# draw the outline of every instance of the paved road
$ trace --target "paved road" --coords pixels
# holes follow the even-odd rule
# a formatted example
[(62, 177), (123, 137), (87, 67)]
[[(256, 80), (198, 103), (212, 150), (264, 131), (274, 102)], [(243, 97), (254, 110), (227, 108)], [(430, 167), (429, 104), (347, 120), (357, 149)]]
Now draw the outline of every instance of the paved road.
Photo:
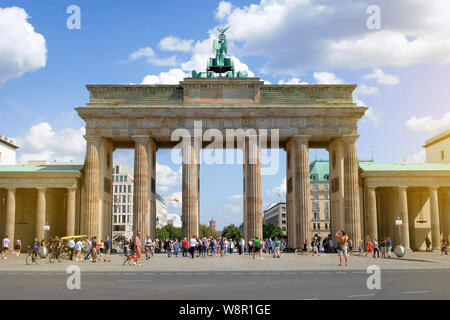
[(450, 270), (446, 269), (416, 270), (381, 270), (381, 290), (369, 290), (366, 285), (368, 274), (364, 271), (353, 271), (347, 270), (337, 271), (259, 272), (248, 271), (236, 272), (82, 272), (81, 277), (81, 290), (68, 290), (66, 286), (67, 273), (61, 272), (0, 272), (0, 299), (139, 299), (173, 299), (178, 300), (189, 299), (200, 300), (235, 299), (239, 300), (260, 299), (276, 300), (283, 299), (450, 299)]

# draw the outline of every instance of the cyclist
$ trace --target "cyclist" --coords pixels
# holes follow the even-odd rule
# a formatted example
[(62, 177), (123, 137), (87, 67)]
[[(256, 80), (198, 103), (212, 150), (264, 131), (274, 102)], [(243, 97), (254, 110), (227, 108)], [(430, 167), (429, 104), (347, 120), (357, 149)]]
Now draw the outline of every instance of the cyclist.
[(150, 257), (150, 256), (152, 252), (152, 248), (151, 250), (152, 245), (152, 241), (149, 237), (148, 235), (145, 240), (145, 244), (146, 256), (149, 257)]

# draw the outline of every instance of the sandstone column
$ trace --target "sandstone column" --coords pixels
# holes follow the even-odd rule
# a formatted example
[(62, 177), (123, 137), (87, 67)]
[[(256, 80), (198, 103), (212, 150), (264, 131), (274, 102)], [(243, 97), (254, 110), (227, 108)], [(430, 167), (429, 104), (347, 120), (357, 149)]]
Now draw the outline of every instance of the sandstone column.
[(294, 181), (295, 195), (296, 224), (297, 239), (296, 247), (301, 248), (304, 241), (307, 240), (309, 244), (312, 237), (311, 230), (311, 207), (310, 184), (309, 161), (309, 155), (308, 142), (309, 136), (294, 136), (295, 150), (295, 177)]
[(194, 140), (197, 138), (185, 137), (183, 139), (183, 153), (182, 176), (182, 221), (183, 237), (191, 238), (194, 236), (199, 236), (199, 165), (200, 149), (199, 142)]
[[(149, 199), (149, 167), (148, 150), (149, 136), (142, 135), (144, 136), (134, 136), (135, 144), (134, 173), (133, 215), (133, 235), (136, 235), (140, 230), (141, 234), (141, 240), (144, 240), (146, 236), (148, 236), (150, 232), (150, 222)], [(144, 246), (144, 241), (141, 242)]]
[(261, 172), (260, 151), (257, 136), (245, 137), (244, 150), (244, 199), (245, 197), (244, 206), (244, 236), (246, 241), (254, 237), (258, 237), (261, 240), (263, 236), (262, 231), (262, 193)]
[(40, 240), (44, 239), (45, 233), (44, 229), (43, 228), (45, 224), (46, 214), (46, 188), (37, 188), (38, 192), (37, 203), (36, 224), (36, 233), (35, 231), (36, 237)]
[(150, 202), (149, 212), (150, 210), (149, 216), (150, 222), (149, 231), (149, 235), (151, 239), (156, 239), (156, 156), (157, 146), (154, 140), (150, 139), (148, 146), (149, 170), (149, 198)]
[(431, 225), (432, 249), (435, 250), (439, 250), (440, 248), (440, 224), (439, 217), (438, 198), (437, 187), (431, 186), (433, 187), (429, 187), (430, 197), (430, 207)]
[(356, 148), (356, 141), (359, 136), (350, 136), (348, 137), (343, 137), (344, 146), (344, 201), (345, 215), (344, 213), (345, 221), (345, 230), (349, 235), (355, 245), (358, 244), (361, 239), (361, 222), (359, 200), (358, 171), (359, 169)]
[[(404, 246), (406, 249), (410, 249), (409, 226), (408, 208), (407, 197), (407, 186), (399, 186), (398, 189), (398, 197), (399, 205), (400, 219), (402, 220), (402, 224), (400, 227), (400, 244)], [(397, 231), (398, 226), (395, 226)], [(398, 218), (394, 216), (395, 220)]]
[(66, 228), (66, 232), (68, 236), (73, 235), (75, 235), (75, 196), (76, 188), (67, 188), (68, 192), (67, 205), (67, 217)]
[(6, 218), (5, 235), (9, 235), (8, 236), (11, 241), (11, 243), (14, 243), (15, 239), (15, 217), (16, 203), (15, 205), (16, 189), (14, 188), (8, 188), (7, 191), (7, 199)]
[(366, 235), (372, 239), (378, 239), (378, 235), (377, 214), (377, 200), (376, 196), (375, 187), (368, 185), (366, 193), (366, 217), (367, 215), (366, 224)]
[(85, 214), (83, 215), (84, 221), (82, 224), (83, 228), (82, 233), (86, 233), (90, 237), (95, 236), (100, 237), (100, 208), (99, 203), (101, 198), (100, 187), (100, 166), (99, 168), (100, 137), (96, 136), (85, 136), (87, 143), (86, 149), (87, 147), (85, 162)]

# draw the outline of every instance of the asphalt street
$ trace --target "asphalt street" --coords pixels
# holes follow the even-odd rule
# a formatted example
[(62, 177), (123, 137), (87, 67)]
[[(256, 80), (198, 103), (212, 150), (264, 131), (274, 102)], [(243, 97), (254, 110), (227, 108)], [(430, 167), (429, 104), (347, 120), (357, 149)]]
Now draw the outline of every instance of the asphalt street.
[(161, 300), (168, 299), (181, 300), (185, 299), (202, 300), (234, 299), (239, 300), (258, 299), (256, 300), (344, 299), (450, 299), (450, 269), (434, 269), (432, 270), (381, 270), (381, 289), (368, 290), (366, 283), (369, 276), (365, 271), (341, 271), (255, 272), (249, 271), (233, 272), (81, 272), (81, 289), (68, 290), (66, 282), (69, 275), (64, 272), (0, 272), (0, 299), (112, 299), (152, 299)]

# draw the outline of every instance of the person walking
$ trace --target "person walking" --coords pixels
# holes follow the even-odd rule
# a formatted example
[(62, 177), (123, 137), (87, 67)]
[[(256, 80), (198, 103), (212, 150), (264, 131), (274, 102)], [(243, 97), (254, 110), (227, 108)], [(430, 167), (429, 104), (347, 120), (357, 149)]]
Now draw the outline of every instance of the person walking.
[(276, 258), (280, 258), (281, 252), (281, 241), (276, 237), (275, 236), (275, 240), (273, 244), (274, 244), (274, 250), (273, 257)]
[(364, 243), (362, 239), (359, 241), (359, 245), (358, 252), (360, 253), (357, 255), (361, 257), (364, 251)]
[(448, 255), (448, 242), (446, 238), (444, 237), (441, 242), (441, 255)]
[(258, 257), (259, 255), (260, 259), (263, 259), (262, 254), (262, 242), (257, 236), (254, 242), (254, 246), (253, 259), (255, 259), (257, 255)]
[(318, 250), (316, 240), (314, 237), (311, 242), (312, 252), (312, 256), (315, 256), (313, 255), (318, 254)]
[(367, 257), (367, 256), (372, 254), (373, 252), (373, 244), (370, 238), (368, 240), (367, 247), (367, 251), (365, 256)]
[(377, 239), (374, 239), (373, 244), (373, 256), (375, 259), (375, 255), (377, 255), (379, 259), (380, 257), (380, 250), (378, 244)]
[(16, 239), (14, 243), (14, 248), (16, 257), (18, 258), (20, 254), (22, 246), (21, 239), (20, 241), (19, 236), (16, 236)]
[(10, 247), (10, 240), (7, 234), (4, 239), (2, 241), (2, 247), (3, 253), (2, 251), (3, 259), (7, 259), (9, 247)]
[(78, 240), (75, 244), (74, 251), (75, 249), (76, 257), (76, 261), (81, 261), (81, 255), (83, 247), (81, 240), (82, 239), (78, 239)]
[(248, 243), (248, 253), (249, 255), (253, 255), (253, 241), (254, 239), (253, 238), (249, 240)]
[(352, 255), (353, 245), (353, 240), (349, 238), (348, 241), (348, 246), (349, 254)]
[(380, 242), (381, 256), (382, 259), (386, 258), (386, 239), (384, 238), (383, 237), (380, 241)]
[(344, 257), (345, 261), (345, 265), (348, 266), (348, 236), (345, 232), (344, 230), (339, 230), (341, 231), (337, 232), (335, 236), (336, 236), (338, 243), (339, 264), (339, 266), (342, 266), (342, 257)]
[(124, 256), (128, 256), (128, 252), (130, 243), (128, 239), (126, 238), (125, 237), (123, 244), (123, 250)]
[(74, 260), (73, 259), (73, 255), (75, 248), (75, 243), (74, 238), (71, 238), (69, 241), (68, 245), (70, 256), (70, 261)]
[(139, 260), (141, 256), (141, 243), (140, 236), (141, 238), (141, 233), (142, 232), (138, 231), (134, 239), (135, 260), (135, 262), (136, 265), (141, 265), (141, 262), (140, 264)]
[(87, 259), (91, 260), (93, 259), (90, 259), (91, 253), (91, 240), (90, 242), (89, 238), (87, 238), (85, 239), (86, 245), (86, 254), (84, 260), (89, 260)]
[(302, 251), (301, 249), (303, 255), (308, 255), (308, 242), (306, 239), (303, 243), (303, 244)]
[(97, 239), (95, 235), (91, 240), (91, 250), (92, 262), (95, 263), (97, 262), (97, 253), (98, 249), (97, 244)]

